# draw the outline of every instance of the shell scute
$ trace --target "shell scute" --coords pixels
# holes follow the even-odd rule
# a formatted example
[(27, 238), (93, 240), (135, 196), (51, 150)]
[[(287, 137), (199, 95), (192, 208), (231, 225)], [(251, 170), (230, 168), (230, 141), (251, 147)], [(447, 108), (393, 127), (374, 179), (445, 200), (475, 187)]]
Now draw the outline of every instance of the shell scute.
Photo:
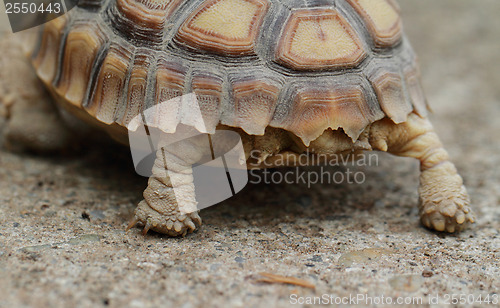
[(412, 65), (409, 66), (405, 69), (404, 74), (405, 81), (408, 93), (413, 106), (416, 113), (422, 117), (427, 117), (429, 108), (420, 80), (420, 74), (415, 60)]
[(134, 40), (138, 40), (150, 43), (160, 44), (162, 42), (167, 20), (183, 1), (181, 0), (115, 0), (117, 1), (108, 7), (108, 15), (115, 29), (121, 32), (123, 36)]
[(149, 73), (153, 64), (152, 61), (152, 56), (145, 50), (141, 50), (140, 52), (136, 53), (128, 82), (126, 102), (127, 105), (124, 112), (122, 119), (116, 122), (126, 127), (136, 116), (148, 107), (147, 102), (152, 99), (147, 95), (148, 83), (152, 82)]
[(308, 8), (293, 11), (286, 24), (276, 52), (276, 58), (279, 63), (296, 70), (322, 70), (336, 68), (344, 68), (353, 67), (360, 63), (365, 57), (366, 53), (359, 38), (346, 19), (333, 9), (326, 9)]
[(199, 48), (228, 56), (254, 54), (254, 47), (256, 38), (259, 32), (262, 21), (267, 11), (269, 4), (267, 0), (214, 0), (205, 2), (190, 15), (180, 28), (175, 39), (181, 43), (195, 49)]
[(74, 24), (66, 39), (63, 54), (60, 70), (61, 73), (55, 86), (55, 91), (73, 105), (78, 106), (84, 101), (89, 85), (91, 78), (92, 68), (99, 51), (103, 46), (107, 39), (105, 33), (98, 24), (94, 23), (79, 22)]
[(384, 113), (374, 105), (368, 102), (369, 98), (363, 82), (354, 77), (346, 80), (325, 80), (321, 82), (304, 82), (293, 85), (288, 91), (292, 100), (288, 110), (277, 110), (271, 122), (271, 126), (289, 130), (301, 138), (305, 145), (316, 139), (327, 129), (337, 129), (342, 128), (352, 140), (356, 140), (368, 124), (384, 117)]
[(232, 90), (234, 109), (230, 113), (229, 119), (223, 119), (222, 123), (230, 126), (241, 127), (246, 133), (257, 135), (263, 135), (271, 120), (278, 101), (281, 85), (275, 81), (265, 77), (252, 76), (250, 77), (233, 80), (232, 85)]
[(133, 54), (130, 50), (118, 44), (116, 45), (111, 45), (102, 63), (95, 82), (95, 87), (93, 90), (93, 94), (88, 104), (85, 108), (88, 112), (100, 121), (107, 124), (111, 124), (122, 118), (124, 109), (126, 105), (125, 101), (127, 92), (126, 83), (129, 70), (131, 66)]
[(63, 30), (67, 23), (67, 15), (63, 15), (45, 24), (40, 39), (40, 45), (37, 51), (34, 52), (32, 56), (33, 60), (33, 65), (40, 79), (47, 84), (53, 82), (56, 76), (59, 65), (58, 61), (59, 51), (59, 47), (61, 44)]
[[(223, 100), (223, 77), (215, 75), (211, 73), (202, 71), (193, 72), (191, 91), (195, 94), (197, 101), (197, 106), (193, 106), (193, 108), (199, 108), (190, 112), (184, 112), (183, 117), (185, 122), (189, 116), (189, 115), (198, 114), (198, 109), (201, 114), (205, 129), (206, 132), (215, 133), (215, 129), (220, 120), (221, 110), (221, 104)], [(197, 121), (200, 119), (192, 119)]]
[(187, 68), (186, 68), (177, 62), (173, 61), (169, 61), (163, 58), (159, 58), (157, 66), (155, 76), (156, 80), (155, 93), (155, 105), (160, 104), (174, 98), (182, 95), (184, 91)]
[(402, 23), (400, 18), (398, 5), (392, 0), (347, 0), (354, 8), (364, 21), (374, 41), (376, 47), (389, 47), (399, 42), (402, 36)]
[(411, 103), (407, 98), (404, 88), (404, 81), (398, 68), (378, 65), (374, 62), (373, 66), (373, 70), (369, 73), (368, 78), (371, 82), (374, 89), (380, 105), (385, 114), (389, 117), (396, 123), (401, 123), (406, 121), (408, 114), (414, 109)]

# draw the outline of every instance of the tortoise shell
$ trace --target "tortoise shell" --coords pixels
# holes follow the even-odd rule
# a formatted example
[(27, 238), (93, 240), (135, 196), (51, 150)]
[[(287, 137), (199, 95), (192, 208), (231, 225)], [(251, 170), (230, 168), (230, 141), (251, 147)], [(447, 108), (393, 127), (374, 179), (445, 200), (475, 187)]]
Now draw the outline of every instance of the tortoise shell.
[[(425, 118), (427, 104), (420, 85), (416, 57), (403, 32), (397, 4), (392, 0), (178, 0), (85, 0), (67, 14), (44, 25), (31, 57), (37, 74), (53, 93), (68, 105), (76, 107), (104, 124), (126, 126), (141, 112), (180, 95), (195, 93), (209, 133), (213, 133), (218, 124), (237, 127), (252, 135), (263, 135), (267, 126), (287, 130), (300, 137), (306, 146), (328, 129), (341, 129), (355, 141), (367, 125), (388, 116), (396, 123), (404, 122), (412, 111)], [(168, 116), (173, 121), (161, 121), (162, 112), (159, 106), (157, 126), (167, 131), (178, 124), (184, 115), (179, 110)]]

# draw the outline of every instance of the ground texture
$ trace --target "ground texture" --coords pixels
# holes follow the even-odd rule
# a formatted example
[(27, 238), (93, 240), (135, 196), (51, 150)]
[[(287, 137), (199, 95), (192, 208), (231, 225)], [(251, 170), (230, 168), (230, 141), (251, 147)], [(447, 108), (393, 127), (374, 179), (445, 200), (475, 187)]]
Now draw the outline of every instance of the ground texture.
[[(340, 167), (340, 171), (363, 172), (366, 178), (363, 184), (315, 185), (309, 188), (305, 184), (248, 185), (238, 196), (201, 212), (205, 224), (199, 231), (184, 238), (170, 238), (156, 234), (141, 235), (140, 229), (124, 230), (146, 184), (145, 179), (135, 175), (127, 149), (84, 146), (82, 151), (66, 156), (43, 157), (0, 151), (0, 307), (36, 306), (41, 307), (101, 306), (120, 307), (283, 307), (327, 294), (335, 297), (368, 296), (374, 301), (402, 299), (433, 306), (438, 295), (441, 304), (452, 301), (452, 294), (468, 296), (466, 306), (480, 306), (479, 297), (499, 300), (500, 272), (498, 264), (500, 257), (500, 120), (500, 62), (496, 60), (500, 44), (500, 2), (493, 0), (472, 1), (468, 0), (400, 0), (407, 32), (420, 58), (424, 85), (433, 110), (432, 120), (464, 179), (477, 214), (477, 223), (465, 232), (455, 235), (433, 233), (421, 227), (417, 220), (418, 164), (410, 160), (381, 155), (377, 165), (366, 168), (356, 166)], [(261, 272), (300, 278), (314, 285), (315, 289), (291, 285), (259, 282)]]

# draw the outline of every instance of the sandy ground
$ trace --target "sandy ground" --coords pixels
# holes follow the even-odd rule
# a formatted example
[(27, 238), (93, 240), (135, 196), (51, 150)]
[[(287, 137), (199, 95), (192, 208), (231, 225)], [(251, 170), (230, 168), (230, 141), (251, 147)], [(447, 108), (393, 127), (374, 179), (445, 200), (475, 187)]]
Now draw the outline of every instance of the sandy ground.
[[(42, 157), (0, 151), (0, 307), (98, 307), (102, 306), (119, 307), (284, 307), (296, 302), (309, 301), (314, 296), (332, 295), (333, 302), (342, 297), (368, 296), (376, 302), (401, 299), (434, 307), (438, 295), (441, 304), (452, 301), (452, 294), (468, 296), (466, 306), (496, 307), (477, 300), (499, 300), (500, 218), (500, 137), (500, 62), (497, 55), (500, 48), (500, 2), (496, 0), (407, 0), (400, 1), (405, 19), (406, 30), (420, 56), (424, 85), (434, 112), (433, 121), (468, 187), (478, 219), (470, 229), (457, 235), (437, 234), (422, 228), (417, 221), (418, 164), (411, 160), (380, 155), (378, 165), (369, 168), (347, 167), (356, 172), (364, 172), (366, 180), (363, 184), (317, 185), (310, 188), (304, 185), (248, 185), (238, 196), (201, 212), (205, 224), (200, 231), (183, 238), (170, 238), (156, 234), (140, 235), (140, 229), (124, 230), (146, 184), (146, 179), (135, 175), (127, 150), (118, 147), (102, 148), (85, 147), (85, 151), (66, 156)], [(258, 282), (261, 272), (297, 277), (314, 285), (315, 289), (289, 285)]]

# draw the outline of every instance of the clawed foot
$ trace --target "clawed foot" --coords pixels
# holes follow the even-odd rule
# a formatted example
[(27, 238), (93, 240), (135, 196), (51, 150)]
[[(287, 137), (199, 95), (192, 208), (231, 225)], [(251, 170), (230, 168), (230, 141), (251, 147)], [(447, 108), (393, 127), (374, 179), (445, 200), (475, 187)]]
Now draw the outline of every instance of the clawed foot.
[(438, 231), (444, 231), (452, 233), (462, 230), (470, 223), (475, 223), (475, 216), (469, 206), (470, 202), (467, 192), (462, 183), (461, 177), (457, 174), (454, 166), (450, 162), (446, 162), (433, 168), (423, 171), (420, 180), (421, 182), (419, 190), (420, 200), (420, 214), (422, 224), (428, 228)]
[(157, 156), (152, 171), (152, 175), (149, 179), (148, 186), (143, 192), (144, 200), (140, 202), (135, 211), (135, 216), (129, 225), (129, 229), (139, 222), (144, 225), (143, 234), (146, 234), (150, 230), (173, 236), (185, 235), (192, 232), (201, 225), (201, 219), (198, 214), (197, 204), (191, 166), (203, 156), (203, 152), (198, 150), (192, 143), (186, 141), (186, 148), (191, 151), (177, 151), (175, 154), (170, 152), (168, 147), (162, 147), (156, 152)]
[(133, 227), (138, 223), (144, 224), (143, 235), (146, 235), (149, 230), (152, 230), (156, 232), (166, 234), (172, 236), (183, 236), (194, 231), (197, 227), (201, 226), (202, 221), (197, 212), (186, 214), (179, 213), (170, 215), (164, 215), (154, 210), (143, 199), (139, 204), (135, 212), (135, 216), (129, 224), (127, 230), (131, 229)]

